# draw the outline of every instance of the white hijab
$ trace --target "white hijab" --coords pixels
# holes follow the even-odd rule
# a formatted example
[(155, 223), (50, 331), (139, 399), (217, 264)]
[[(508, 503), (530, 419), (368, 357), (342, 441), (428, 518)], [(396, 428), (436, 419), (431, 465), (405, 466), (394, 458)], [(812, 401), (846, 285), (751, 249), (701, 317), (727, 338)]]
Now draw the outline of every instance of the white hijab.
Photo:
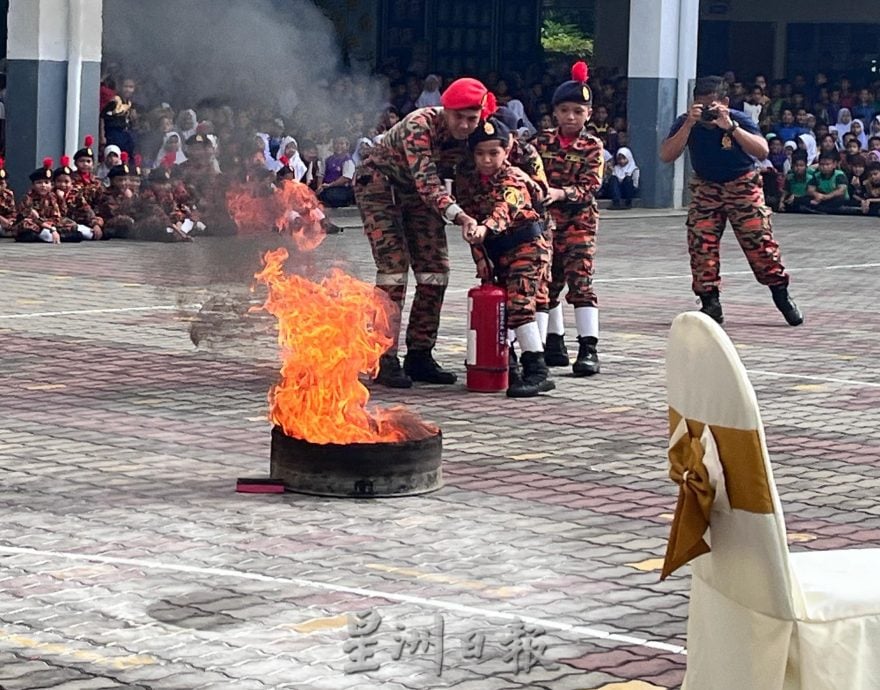
[(537, 130), (527, 116), (525, 112), (523, 103), (519, 100), (513, 99), (508, 102), (506, 107), (522, 122), (521, 129), (526, 129), (529, 139), (537, 133)]
[(277, 151), (278, 159), (275, 160), (276, 166), (276, 171), (281, 169), (285, 165), (280, 161), (281, 157), (285, 155), (285, 151), (288, 145), (292, 143), (297, 146), (297, 150), (294, 156), (290, 158), (287, 164), (289, 168), (293, 170), (297, 181), (301, 181), (307, 170), (306, 166), (300, 155), (298, 144), (295, 138), (291, 136), (286, 136), (281, 140)]
[(361, 137), (355, 145), (354, 152), (352, 156), (352, 160), (357, 168), (362, 163), (369, 149), (375, 144), (367, 137)]
[[(176, 122), (177, 128), (182, 138), (183, 143), (197, 132), (198, 120), (195, 110), (190, 109), (188, 110), (184, 110), (179, 113)], [(184, 114), (188, 114), (191, 116), (191, 120), (193, 124), (190, 129), (184, 129), (181, 125)]]
[(813, 165), (818, 157), (818, 148), (814, 135), (807, 133), (799, 135), (798, 139), (804, 142), (806, 151), (807, 165)]
[(169, 131), (164, 135), (162, 144), (156, 156), (155, 161), (156, 166), (161, 164), (166, 154), (165, 146), (171, 137), (177, 137), (180, 144), (174, 161), (174, 165), (178, 165), (186, 161), (187, 157), (183, 152), (184, 139), (177, 131)]
[[(836, 129), (838, 136), (838, 145), (842, 150), (844, 147), (843, 137), (850, 131), (852, 124), (852, 120), (851, 111), (847, 108), (841, 108), (838, 113), (837, 117), (837, 121), (833, 128)], [(850, 121), (846, 123), (841, 121), (841, 117), (844, 113), (850, 115)]]
[[(632, 153), (630, 149), (626, 147), (620, 147), (614, 157), (615, 159), (615, 164), (612, 170), (613, 175), (619, 180), (622, 181), (628, 176), (632, 176), (637, 167), (637, 166)], [(627, 162), (625, 165), (621, 166), (616, 163), (616, 158), (621, 155), (626, 156)]]
[(441, 100), (440, 85), (442, 81), (439, 76), (435, 74), (431, 74), (425, 79), (434, 78), (438, 85), (436, 89), (432, 91), (430, 91), (423, 89), (415, 104), (416, 108), (439, 106), (441, 105)]
[(859, 142), (861, 150), (866, 150), (868, 145), (868, 138), (865, 132), (865, 127), (863, 123), (859, 120), (860, 125), (862, 130), (860, 134), (856, 135)]

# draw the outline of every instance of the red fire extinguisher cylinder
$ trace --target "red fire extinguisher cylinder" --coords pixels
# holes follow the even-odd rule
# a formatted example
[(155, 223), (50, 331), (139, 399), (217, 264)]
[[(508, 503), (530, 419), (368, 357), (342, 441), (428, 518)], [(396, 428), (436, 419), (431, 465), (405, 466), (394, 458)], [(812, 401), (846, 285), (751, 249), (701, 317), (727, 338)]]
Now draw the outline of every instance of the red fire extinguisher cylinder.
[(505, 290), (497, 285), (486, 283), (468, 290), (468, 325), (466, 370), (466, 386), (468, 390), (479, 392), (497, 392), (506, 390), (508, 386), (508, 347), (506, 323), (506, 309), (507, 295)]

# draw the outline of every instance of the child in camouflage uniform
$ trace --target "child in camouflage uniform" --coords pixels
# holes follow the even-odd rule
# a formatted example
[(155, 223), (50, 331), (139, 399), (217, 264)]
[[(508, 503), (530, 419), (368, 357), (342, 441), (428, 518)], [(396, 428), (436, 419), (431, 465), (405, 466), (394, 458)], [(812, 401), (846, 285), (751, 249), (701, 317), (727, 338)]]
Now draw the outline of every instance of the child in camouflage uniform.
[(112, 168), (108, 173), (109, 187), (102, 195), (99, 203), (98, 214), (104, 219), (104, 230), (105, 236), (124, 239), (131, 235), (135, 223), (134, 216), (136, 215), (139, 199), (128, 179), (132, 172), (127, 159), (127, 154), (124, 154), (122, 163)]
[(0, 158), (0, 236), (11, 234), (12, 228), (15, 222), (16, 214), (16, 208), (14, 192), (8, 185), (4, 159)]
[(53, 186), (62, 216), (71, 220), (77, 224), (78, 228), (84, 239), (102, 240), (103, 234), (102, 227), (103, 223), (86, 200), (84, 187), (77, 188), (73, 182), (74, 171), (70, 166), (70, 162), (68, 156), (62, 156), (60, 166), (53, 172)]
[(597, 298), (593, 289), (593, 269), (598, 221), (598, 208), (595, 195), (601, 187), (604, 173), (603, 145), (600, 139), (584, 130), (591, 113), (592, 94), (587, 84), (588, 70), (586, 63), (580, 62), (572, 68), (572, 80), (565, 82), (556, 89), (552, 102), (559, 127), (538, 133), (535, 145), (542, 157), (550, 186), (548, 204), (555, 227), (553, 231), (553, 253), (549, 291), (549, 318), (545, 357), (549, 366), (568, 366), (569, 358), (564, 342), (564, 323), (560, 297), (563, 287), (568, 286), (567, 301), (574, 307), (579, 349), (572, 368), (575, 376), (587, 376), (599, 373), (600, 367), (597, 349), (599, 331)]
[[(475, 252), (483, 252), (488, 256), (495, 279), (507, 290), (507, 326), (515, 332), (522, 351), (522, 377), (517, 376), (514, 369), (507, 392), (508, 397), (533, 397), (556, 387), (549, 379), (536, 314), (538, 294), (549, 270), (549, 244), (543, 233), (542, 214), (532, 202), (527, 178), (508, 161), (511, 132), (502, 120), (492, 117), (481, 123), (468, 141), (474, 157), (474, 165), (459, 171), (455, 181), (456, 197), (465, 211), (480, 223), (475, 229), (463, 231), (464, 238), (475, 247)], [(487, 280), (492, 278), (483, 267), (480, 276)]]
[(93, 142), (93, 136), (85, 136), (84, 147), (76, 152), (73, 159), (75, 168), (72, 178), (73, 186), (82, 192), (86, 202), (93, 210), (97, 207), (105, 188), (102, 182), (94, 174), (95, 155), (92, 148)]
[(43, 167), (36, 169), (29, 177), (32, 184), (31, 189), (19, 204), (16, 223), (13, 228), (17, 242), (43, 242), (57, 244), (61, 242), (80, 242), (84, 238), (73, 221), (63, 216), (58, 199), (52, 188), (53, 171), (52, 169), (53, 161), (50, 157), (43, 161)]

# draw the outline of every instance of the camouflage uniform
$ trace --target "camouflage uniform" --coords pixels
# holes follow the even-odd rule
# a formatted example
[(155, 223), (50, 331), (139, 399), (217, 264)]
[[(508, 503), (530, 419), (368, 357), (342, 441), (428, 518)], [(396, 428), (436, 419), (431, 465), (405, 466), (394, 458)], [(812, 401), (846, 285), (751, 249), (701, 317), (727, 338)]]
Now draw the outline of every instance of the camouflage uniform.
[(134, 218), (138, 203), (138, 195), (127, 197), (124, 190), (110, 186), (101, 197), (97, 211), (98, 215), (104, 220), (104, 231), (105, 237), (128, 238), (134, 226)]
[(71, 242), (81, 241), (82, 237), (73, 221), (63, 216), (57, 195), (51, 191), (44, 195), (37, 195), (33, 191), (29, 191), (19, 204), (16, 223), (13, 227), (16, 241), (29, 242), (36, 242), (41, 241), (39, 236), (43, 228), (42, 223), (50, 223), (60, 235), (62, 241)]
[(101, 197), (106, 189), (99, 179), (91, 175), (87, 182), (79, 171), (74, 171), (71, 177), (75, 189), (82, 191), (85, 201), (91, 208), (95, 209)]
[(549, 292), (549, 305), (551, 309), (557, 306), (563, 287), (568, 284), (567, 301), (575, 307), (596, 307), (598, 303), (593, 288), (593, 267), (598, 219), (598, 208), (594, 195), (601, 187), (604, 170), (602, 141), (584, 130), (568, 147), (562, 147), (557, 129), (540, 132), (534, 143), (542, 158), (550, 187), (564, 189), (567, 200), (556, 202), (548, 207), (556, 227), (553, 232), (553, 254)]
[[(412, 265), (417, 284), (406, 337), (407, 349), (430, 351), (435, 345), (443, 300), (448, 280), (449, 266), (444, 216), (456, 203), (447, 191), (443, 179), (453, 177), (453, 170), (468, 154), (466, 142), (456, 140), (447, 129), (441, 108), (421, 108), (406, 116), (386, 134), (381, 143), (373, 147), (356, 174), (354, 189), (377, 269), (376, 283), (403, 311), (408, 271)], [(396, 342), (388, 354), (396, 354)]]
[(781, 262), (779, 246), (773, 237), (771, 221), (772, 211), (765, 203), (761, 174), (752, 170), (726, 183), (711, 182), (694, 176), (690, 183), (691, 200), (687, 220), (687, 229), (692, 275), (692, 289), (698, 295), (720, 287), (720, 241), (728, 219), (758, 282), (768, 286), (788, 286), (789, 278)]
[(74, 187), (63, 197), (58, 199), (61, 212), (63, 217), (68, 218), (77, 224), (91, 228), (97, 225), (103, 225), (103, 221), (99, 222), (99, 218), (86, 199), (84, 189)]
[(192, 219), (204, 222), (207, 228), (205, 234), (217, 236), (236, 235), (236, 229), (228, 210), (226, 196), (230, 183), (229, 176), (216, 172), (212, 164), (204, 165), (196, 165), (193, 161), (188, 160), (174, 168), (173, 175), (177, 183), (175, 187), (175, 196), (180, 204), (187, 206), (190, 210)]
[(457, 174), (455, 183), (456, 197), (466, 213), (488, 228), (489, 233), (483, 247), (493, 261), (496, 278), (507, 289), (507, 328), (514, 329), (534, 321), (540, 284), (545, 284), (549, 269), (549, 243), (543, 235), (542, 215), (532, 202), (528, 184), (510, 164), (506, 164), (493, 178), (485, 179), (472, 167)]
[(167, 192), (149, 188), (142, 193), (133, 207), (134, 219), (134, 225), (129, 236), (133, 239), (148, 241), (173, 242), (186, 238), (177, 233), (169, 233), (168, 229), (171, 225), (180, 223), (191, 218), (191, 211), (185, 204), (181, 203), (171, 189)]
[[(16, 206), (14, 193), (12, 189), (6, 187), (0, 191), (0, 216), (2, 216), (8, 221), (14, 223), (16, 219)], [(12, 233), (12, 226), (7, 230), (0, 228), (0, 236), (5, 235), (7, 232)]]

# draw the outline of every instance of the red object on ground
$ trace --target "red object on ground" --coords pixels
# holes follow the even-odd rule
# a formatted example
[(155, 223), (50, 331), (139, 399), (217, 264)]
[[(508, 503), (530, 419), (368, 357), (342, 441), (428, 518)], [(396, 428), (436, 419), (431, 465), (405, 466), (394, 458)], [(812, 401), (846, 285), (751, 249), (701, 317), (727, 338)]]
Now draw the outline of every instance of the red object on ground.
[(506, 309), (507, 295), (505, 290), (497, 285), (487, 283), (471, 289), (468, 293), (468, 331), (467, 335), (466, 386), (468, 390), (479, 392), (498, 392), (508, 389), (508, 347), (506, 323)]
[(282, 480), (267, 478), (240, 478), (237, 480), (236, 491), (240, 493), (284, 493), (285, 486)]

